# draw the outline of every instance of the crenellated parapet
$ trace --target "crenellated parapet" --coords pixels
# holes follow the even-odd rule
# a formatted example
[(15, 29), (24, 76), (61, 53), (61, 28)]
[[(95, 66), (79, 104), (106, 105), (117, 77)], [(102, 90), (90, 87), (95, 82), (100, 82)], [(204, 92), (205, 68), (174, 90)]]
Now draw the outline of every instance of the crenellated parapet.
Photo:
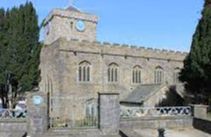
[(114, 43), (106, 42), (102, 42), (98, 41), (92, 42), (85, 40), (79, 41), (81, 40), (75, 39), (71, 39), (71, 41), (75, 41), (84, 43), (85, 44), (89, 43), (90, 44), (92, 45), (94, 42), (94, 44), (98, 44), (98, 46), (110, 46), (111, 48), (114, 47), (118, 47), (124, 49), (126, 48), (138, 50), (142, 50), (149, 51), (157, 53), (161, 53), (166, 54), (166, 53), (173, 54), (182, 55), (186, 55), (189, 53), (185, 52), (171, 50), (152, 48), (140, 46), (134, 45), (124, 44)]
[(141, 47), (133, 45), (120, 44), (116, 43), (113, 44), (108, 42), (98, 42), (100, 41), (91, 42), (86, 40), (82, 40), (74, 39), (68, 40), (64, 38), (60, 38), (56, 40), (56, 41), (60, 43), (59, 48), (60, 50), (65, 51), (83, 52), (83, 53), (87, 52), (88, 53), (89, 52), (97, 54), (111, 55), (118, 56), (123, 56), (141, 58), (152, 59), (174, 61), (183, 61), (185, 58), (187, 54), (186, 52), (175, 51), (171, 50), (165, 50), (149, 48)]

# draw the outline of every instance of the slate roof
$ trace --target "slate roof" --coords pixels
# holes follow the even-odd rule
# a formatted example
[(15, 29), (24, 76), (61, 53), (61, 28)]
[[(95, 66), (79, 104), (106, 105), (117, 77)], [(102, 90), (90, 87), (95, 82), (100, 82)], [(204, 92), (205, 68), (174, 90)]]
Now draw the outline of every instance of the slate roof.
[(72, 6), (68, 6), (70, 7), (66, 8), (66, 10), (71, 11), (79, 12), (81, 11), (76, 8), (77, 7)]
[(126, 98), (121, 101), (121, 103), (130, 103), (141, 104), (152, 95), (157, 92), (163, 87), (164, 87), (164, 85), (156, 84), (149, 84), (145, 85), (140, 85), (129, 94)]

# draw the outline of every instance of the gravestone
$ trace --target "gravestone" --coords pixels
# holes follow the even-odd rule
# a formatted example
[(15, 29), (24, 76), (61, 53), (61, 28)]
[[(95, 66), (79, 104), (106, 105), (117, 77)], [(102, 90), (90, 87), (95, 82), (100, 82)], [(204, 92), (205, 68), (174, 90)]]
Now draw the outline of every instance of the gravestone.
[(48, 128), (48, 113), (47, 108), (48, 110), (47, 94), (42, 92), (36, 92), (27, 96), (27, 107), (28, 112), (27, 123), (27, 130), (28, 136), (33, 137), (34, 135), (38, 136), (36, 135), (42, 134), (46, 132)]

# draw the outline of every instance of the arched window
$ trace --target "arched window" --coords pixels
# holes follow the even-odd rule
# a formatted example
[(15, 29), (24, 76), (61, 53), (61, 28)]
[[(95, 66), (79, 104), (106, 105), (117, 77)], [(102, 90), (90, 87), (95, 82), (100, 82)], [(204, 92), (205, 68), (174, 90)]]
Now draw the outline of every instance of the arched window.
[(111, 63), (108, 67), (108, 82), (117, 82), (118, 80), (118, 65), (115, 63)]
[(136, 84), (138, 84), (142, 82), (141, 79), (141, 67), (137, 65), (138, 66), (134, 66), (132, 72), (132, 82)]
[(84, 61), (80, 63), (79, 64), (79, 69), (78, 80), (81, 82), (89, 82), (90, 80), (90, 69), (91, 63), (87, 62), (89, 61)]
[(159, 66), (155, 68), (154, 75), (154, 82), (155, 84), (159, 84), (163, 83), (164, 79), (164, 73), (162, 67)]
[(173, 74), (173, 82), (175, 83), (179, 83), (179, 78), (180, 68), (175, 68)]

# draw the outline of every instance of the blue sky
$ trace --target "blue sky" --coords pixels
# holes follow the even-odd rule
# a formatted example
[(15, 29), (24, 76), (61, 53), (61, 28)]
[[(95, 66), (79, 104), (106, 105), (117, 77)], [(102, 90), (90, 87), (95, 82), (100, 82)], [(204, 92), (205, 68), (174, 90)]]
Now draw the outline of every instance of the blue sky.
[[(95, 14), (100, 18), (97, 30), (97, 37), (98, 41), (107, 41), (112, 43), (116, 43), (133, 45), (156, 48), (163, 49), (167, 49), (185, 51), (189, 51), (193, 34), (196, 26), (201, 16), (201, 11), (203, 6), (204, 0), (131, 0), (133, 1), (125, 0), (74, 0), (74, 5), (83, 11), (89, 12)], [(31, 0), (36, 8), (39, 18), (40, 23), (44, 19), (53, 8), (64, 8), (69, 5), (71, 0)], [(13, 7), (26, 2), (26, 0), (0, 0), (0, 7), (9, 8)]]

